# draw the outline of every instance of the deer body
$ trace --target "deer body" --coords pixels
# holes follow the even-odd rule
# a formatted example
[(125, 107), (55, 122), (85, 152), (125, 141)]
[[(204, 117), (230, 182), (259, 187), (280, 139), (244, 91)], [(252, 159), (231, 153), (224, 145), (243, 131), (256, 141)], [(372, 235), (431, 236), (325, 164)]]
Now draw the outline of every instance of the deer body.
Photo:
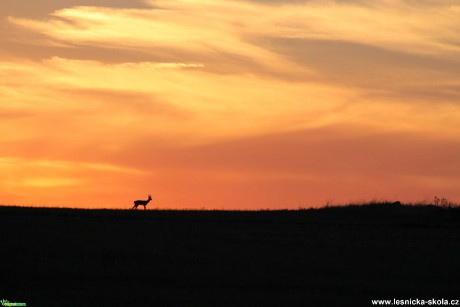
[(149, 195), (147, 200), (136, 200), (134, 201), (134, 205), (132, 209), (138, 209), (136, 208), (140, 205), (143, 205), (144, 206), (144, 210), (146, 209), (146, 205), (152, 200), (151, 195)]

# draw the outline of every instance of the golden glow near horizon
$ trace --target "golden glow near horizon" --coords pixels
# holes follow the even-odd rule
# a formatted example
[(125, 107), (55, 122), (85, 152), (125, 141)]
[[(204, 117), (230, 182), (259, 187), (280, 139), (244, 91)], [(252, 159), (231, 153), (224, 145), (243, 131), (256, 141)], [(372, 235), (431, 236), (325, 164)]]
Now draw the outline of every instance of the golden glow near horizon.
[(0, 203), (130, 208), (132, 200), (151, 193), (154, 199), (152, 205), (161, 208), (285, 208), (372, 199), (427, 200), (436, 195), (459, 201), (460, 165), (457, 158), (460, 154), (460, 18), (460, 5), (452, 0), (291, 1), (281, 0), (223, 1), (162, 0), (142, 2), (116, 0), (109, 8), (97, 0), (91, 5), (81, 6), (77, 1), (51, 1), (42, 7), (23, 1), (6, 0), (5, 9), (0, 10), (0, 30), (4, 39), (0, 43)]

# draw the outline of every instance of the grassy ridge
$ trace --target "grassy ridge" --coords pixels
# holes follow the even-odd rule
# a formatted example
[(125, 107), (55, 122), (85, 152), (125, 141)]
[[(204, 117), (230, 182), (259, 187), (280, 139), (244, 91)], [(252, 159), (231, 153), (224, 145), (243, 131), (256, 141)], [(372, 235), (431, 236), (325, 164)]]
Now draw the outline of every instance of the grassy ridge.
[(390, 203), (366, 203), (366, 204), (339, 206), (330, 206), (319, 208), (292, 210), (263, 210), (255, 211), (233, 210), (146, 210), (112, 209), (83, 209), (38, 207), (0, 206), (0, 215), (5, 216), (12, 215), (66, 218), (115, 219), (156, 220), (160, 221), (164, 220), (201, 221), (215, 221), (236, 222), (240, 221), (257, 222), (293, 223), (297, 222), (314, 223), (361, 223), (379, 226), (383, 224), (394, 225), (411, 225), (418, 226), (441, 225), (446, 226), (451, 225), (455, 226), (460, 220), (460, 206), (446, 207), (428, 204), (404, 205), (397, 205)]
[(460, 263), (460, 209), (434, 206), (404, 206), (370, 204), (362, 206), (335, 207), (311, 210), (289, 211), (239, 211), (95, 210), (40, 208), (0, 207), (0, 245), (2, 249), (0, 265), (0, 298), (26, 303), (30, 306), (135, 306), (233, 306), (237, 305), (266, 306), (339, 306), (343, 305), (370, 306), (370, 299), (387, 298), (458, 298)]

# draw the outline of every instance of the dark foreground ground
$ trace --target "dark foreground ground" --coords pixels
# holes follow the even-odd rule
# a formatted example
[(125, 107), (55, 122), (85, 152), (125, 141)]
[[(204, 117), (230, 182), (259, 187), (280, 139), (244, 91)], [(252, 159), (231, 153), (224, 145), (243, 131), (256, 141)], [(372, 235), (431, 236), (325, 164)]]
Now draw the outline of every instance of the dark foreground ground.
[(0, 207), (0, 300), (6, 299), (12, 302), (24, 302), (29, 306), (372, 306), (371, 299), (442, 299), (460, 299), (460, 210), (425, 206), (367, 205), (315, 210), (241, 212), (219, 211), (168, 211), (88, 210)]

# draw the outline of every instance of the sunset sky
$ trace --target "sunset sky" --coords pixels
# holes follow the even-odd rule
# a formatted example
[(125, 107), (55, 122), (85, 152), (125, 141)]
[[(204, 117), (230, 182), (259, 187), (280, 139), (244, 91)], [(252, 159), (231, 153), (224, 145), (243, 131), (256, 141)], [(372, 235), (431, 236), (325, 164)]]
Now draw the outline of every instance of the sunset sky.
[(379, 199), (407, 201), (431, 200), (435, 195), (460, 202), (460, 4), (458, 0), (162, 0), (145, 1), (125, 0), (54, 0), (46, 1), (2, 0), (0, 8), (0, 204), (103, 208), (131, 208), (133, 199), (145, 199), (152, 194), (151, 208), (270, 209), (307, 207)]

